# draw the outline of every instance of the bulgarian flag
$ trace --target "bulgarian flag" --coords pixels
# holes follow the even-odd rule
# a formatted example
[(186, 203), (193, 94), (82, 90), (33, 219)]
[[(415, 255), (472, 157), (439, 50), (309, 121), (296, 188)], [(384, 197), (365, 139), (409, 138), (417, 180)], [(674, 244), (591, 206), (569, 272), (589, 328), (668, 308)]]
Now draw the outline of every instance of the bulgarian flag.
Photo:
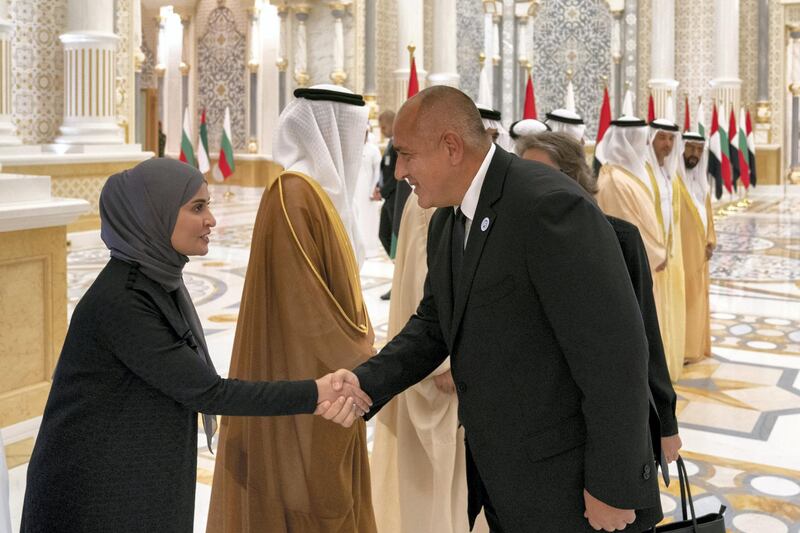
[(720, 199), (723, 193), (723, 184), (730, 194), (732, 191), (732, 183), (729, 152), (729, 145), (726, 132), (715, 103), (713, 107), (711, 129), (709, 140), (709, 152), (708, 173), (714, 178), (715, 184), (715, 198)]
[(528, 74), (525, 97), (524, 106), (523, 119), (538, 119), (535, 102), (534, 88), (533, 86), (531, 73), (529, 69)]
[(191, 135), (190, 131), (189, 112), (188, 107), (184, 111), (179, 160), (192, 166), (196, 166), (196, 161), (193, 147), (190, 139)]
[(736, 190), (738, 186), (738, 182), (741, 174), (739, 153), (738, 146), (738, 133), (735, 116), (735, 113), (732, 107), (729, 119), (728, 135), (730, 140), (729, 154), (732, 168), (733, 189)]
[(746, 124), (746, 134), (748, 151), (748, 155), (750, 163), (750, 184), (754, 187), (757, 185), (756, 170), (755, 143), (750, 112), (748, 108), (746, 112), (745, 120)]
[(750, 185), (750, 173), (751, 161), (749, 156), (749, 152), (746, 132), (745, 131), (745, 123), (746, 121), (744, 108), (740, 108), (740, 113), (737, 134), (737, 144), (739, 160), (740, 179), (746, 190)]
[(648, 124), (653, 121), (654, 121), (656, 117), (655, 114), (654, 99), (652, 93), (650, 93), (648, 103), (648, 109), (647, 120)]
[(604, 148), (603, 140), (605, 134), (611, 123), (611, 115), (610, 102), (607, 85), (604, 90), (603, 100), (601, 106), (594, 154), (593, 167), (596, 176), (598, 174), (605, 158), (602, 153)]
[(220, 150), (219, 161), (212, 171), (214, 178), (218, 181), (223, 181), (233, 174), (235, 170), (232, 142), (229, 107), (226, 107), (224, 116), (223, 131), (220, 144)]
[(206, 115), (206, 110), (203, 108), (199, 130), (197, 153), (198, 169), (204, 174), (211, 169), (208, 155), (208, 139)]

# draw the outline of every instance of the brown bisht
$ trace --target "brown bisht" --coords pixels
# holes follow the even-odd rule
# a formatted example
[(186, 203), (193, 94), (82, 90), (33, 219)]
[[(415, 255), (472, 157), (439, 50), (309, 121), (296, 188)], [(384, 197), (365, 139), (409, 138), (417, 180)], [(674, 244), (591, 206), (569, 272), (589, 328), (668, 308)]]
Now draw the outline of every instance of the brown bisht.
[[(326, 193), (312, 178), (295, 172), (284, 172), (263, 196), (256, 219), (249, 262), (239, 315), (229, 377), (250, 380), (295, 380), (316, 378), (340, 368), (354, 368), (373, 355), (373, 331), (364, 305), (354, 253), (341, 219)], [(376, 529), (372, 506), (365, 421), (359, 420), (350, 428), (344, 428), (316, 416), (288, 417), (222, 417), (207, 530), (211, 533), (267, 532), (272, 533), (374, 533)]]

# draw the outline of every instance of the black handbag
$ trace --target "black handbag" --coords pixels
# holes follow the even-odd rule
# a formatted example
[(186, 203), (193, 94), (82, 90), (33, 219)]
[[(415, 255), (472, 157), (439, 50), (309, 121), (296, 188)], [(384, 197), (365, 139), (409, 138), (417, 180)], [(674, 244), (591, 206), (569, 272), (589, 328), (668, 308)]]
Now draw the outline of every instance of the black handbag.
[[(723, 516), (726, 508), (723, 504), (718, 513), (710, 513), (698, 518), (695, 512), (689, 484), (689, 479), (684, 462), (680, 456), (677, 458), (677, 467), (679, 475), (682, 514), (683, 520), (656, 527), (651, 531), (658, 533), (726, 533), (724, 518)], [(687, 502), (691, 515), (690, 519), (687, 515)]]

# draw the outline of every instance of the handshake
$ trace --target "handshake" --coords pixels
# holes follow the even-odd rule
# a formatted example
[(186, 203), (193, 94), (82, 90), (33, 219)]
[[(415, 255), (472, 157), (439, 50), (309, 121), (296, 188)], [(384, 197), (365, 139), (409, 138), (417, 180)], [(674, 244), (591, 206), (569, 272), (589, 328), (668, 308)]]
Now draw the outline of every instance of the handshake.
[(356, 419), (361, 417), (368, 412), (372, 402), (371, 398), (361, 390), (357, 376), (348, 370), (342, 369), (316, 380), (318, 394), (317, 407), (314, 414), (346, 427), (350, 427)]

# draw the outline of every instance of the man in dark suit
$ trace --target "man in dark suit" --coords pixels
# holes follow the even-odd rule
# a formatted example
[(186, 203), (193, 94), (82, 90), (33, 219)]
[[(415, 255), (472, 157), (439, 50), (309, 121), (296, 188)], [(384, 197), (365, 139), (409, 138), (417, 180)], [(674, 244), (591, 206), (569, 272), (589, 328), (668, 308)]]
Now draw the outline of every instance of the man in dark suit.
[[(382, 198), (384, 202), (381, 208), (379, 224), (379, 239), (387, 255), (393, 259), (392, 241), (395, 212), (395, 193), (397, 189), (397, 182), (394, 177), (397, 154), (393, 147), (392, 140), (395, 112), (386, 109), (379, 117), (379, 125), (383, 136), (389, 139), (381, 161), (380, 170), (380, 180), (372, 197), (378, 199)], [(381, 300), (389, 300), (391, 291), (381, 295)]]
[[(648, 425), (647, 341), (640, 313), (615, 234), (602, 213), (580, 187), (549, 167), (517, 158), (489, 142), (477, 110), (469, 98), (456, 89), (436, 85), (404, 103), (395, 123), (394, 146), (398, 153), (396, 176), (409, 180), (422, 207), (440, 207), (431, 220), (427, 243), (429, 271), (422, 301), (407, 325), (379, 354), (353, 371), (361, 387), (375, 401), (370, 417), (392, 397), (430, 374), (449, 354), (459, 399), (459, 417), (466, 431), (470, 522), (483, 508), (493, 532), (648, 531), (662, 516)], [(355, 381), (355, 376), (344, 370), (337, 373), (338, 380)]]

